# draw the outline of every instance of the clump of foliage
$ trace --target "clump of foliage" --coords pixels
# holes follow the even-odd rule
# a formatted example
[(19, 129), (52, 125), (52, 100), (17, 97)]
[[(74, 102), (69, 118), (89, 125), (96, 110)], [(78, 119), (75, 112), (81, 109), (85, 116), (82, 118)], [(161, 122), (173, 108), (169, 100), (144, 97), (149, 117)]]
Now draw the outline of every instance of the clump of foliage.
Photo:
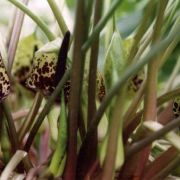
[[(180, 38), (179, 34), (180, 28), (179, 0), (148, 0), (144, 1), (98, 0), (82, 0), (74, 1), (68, 0), (63, 3), (71, 11), (74, 24), (73, 30), (68, 29), (66, 17), (62, 16), (61, 11), (54, 0), (47, 1), (53, 13), (58, 25), (58, 34), (53, 33), (50, 27), (27, 6), (29, 0), (7, 0), (16, 6), (21, 12), (16, 11), (13, 25), (9, 35), (9, 40), (3, 44), (1, 38), (0, 77), (0, 164), (1, 179), (63, 179), (67, 180), (80, 179), (101, 179), (105, 180), (118, 179), (153, 179), (176, 178), (180, 177), (180, 139), (179, 135), (180, 117), (180, 96), (179, 77), (180, 65), (179, 46)], [(24, 15), (29, 16), (37, 25), (36, 31), (26, 37), (20, 38)]]

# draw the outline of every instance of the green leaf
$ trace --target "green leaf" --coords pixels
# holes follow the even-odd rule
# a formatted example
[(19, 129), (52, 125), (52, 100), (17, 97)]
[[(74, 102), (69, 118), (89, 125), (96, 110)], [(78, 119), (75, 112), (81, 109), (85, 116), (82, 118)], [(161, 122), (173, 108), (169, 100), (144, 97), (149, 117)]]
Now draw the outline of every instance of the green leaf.
[(58, 53), (59, 51), (60, 46), (62, 42), (62, 39), (60, 38), (58, 38), (54, 40), (45, 44), (41, 49), (39, 49), (37, 53)]
[(112, 86), (116, 83), (119, 78), (119, 76), (123, 73), (126, 66), (126, 62), (124, 56), (124, 52), (123, 43), (120, 35), (119, 32), (114, 32), (112, 39), (106, 54), (105, 61), (104, 69), (105, 83), (107, 90), (111, 89)]
[(57, 141), (58, 137), (58, 129), (57, 122), (59, 114), (59, 107), (54, 105), (55, 106), (51, 107), (51, 109), (48, 115), (47, 116), (50, 128), (50, 131), (51, 137), (53, 141)]
[[(13, 66), (12, 72), (15, 77), (19, 83), (23, 86), (25, 86), (25, 82), (28, 77), (30, 74), (32, 67), (33, 61), (33, 57), (35, 52), (42, 44), (40, 40), (38, 40), (35, 34), (36, 33), (33, 33), (21, 39), (18, 45)], [(22, 95), (24, 93), (23, 91)]]
[(67, 118), (65, 104), (63, 98), (62, 99), (61, 106), (61, 110), (59, 120), (59, 125), (58, 136), (56, 149), (53, 155), (49, 169), (52, 174), (56, 177), (58, 175), (59, 177), (58, 171), (59, 173), (59, 168), (62, 169), (61, 164), (62, 162), (64, 166), (65, 164), (64, 165), (63, 161), (65, 155), (67, 144)]

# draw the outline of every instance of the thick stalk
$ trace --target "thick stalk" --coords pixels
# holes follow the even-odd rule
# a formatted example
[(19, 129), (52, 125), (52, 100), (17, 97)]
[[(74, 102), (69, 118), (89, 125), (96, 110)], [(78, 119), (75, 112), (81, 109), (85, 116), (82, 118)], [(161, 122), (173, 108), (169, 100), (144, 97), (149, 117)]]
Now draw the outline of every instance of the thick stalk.
[(107, 147), (106, 156), (104, 164), (103, 172), (102, 176), (102, 180), (108, 180), (113, 179), (113, 175), (115, 170), (115, 163), (117, 156), (118, 138), (122, 138), (123, 121), (125, 98), (125, 87), (121, 87), (121, 89), (116, 100), (112, 114), (111, 123), (109, 132), (108, 143)]
[[(99, 44), (99, 35), (96, 40), (93, 43), (91, 47), (90, 64), (89, 72), (88, 89), (88, 122), (87, 124), (88, 128), (91, 122), (93, 117), (96, 112), (96, 85), (97, 65), (98, 60)], [(96, 159), (97, 153), (97, 129), (95, 129), (90, 141), (89, 142), (88, 147), (85, 148), (85, 151), (80, 151), (78, 157), (77, 174), (77, 178), (79, 177), (84, 178), (87, 173), (89, 169), (92, 165)], [(102, 0), (96, 0), (95, 3), (94, 25), (95, 26), (98, 22), (101, 16), (102, 4)]]
[[(149, 63), (148, 68), (147, 77), (147, 81), (145, 93), (144, 104), (144, 121), (151, 120), (156, 120), (157, 112), (157, 106), (156, 102), (157, 96), (157, 79), (159, 63), (159, 57), (157, 56), (153, 61)], [(158, 41), (160, 37), (161, 31), (163, 24), (163, 19), (166, 6), (168, 1), (161, 0), (159, 3), (158, 13), (155, 25), (153, 34), (152, 41), (153, 44), (157, 42)], [(151, 147), (147, 148), (144, 148), (138, 156), (140, 157), (138, 158), (137, 159), (137, 169), (135, 170), (135, 174), (139, 176), (141, 176), (143, 169), (147, 162), (149, 154), (150, 148)]]
[(81, 96), (82, 84), (84, 69), (84, 54), (82, 54), (81, 50), (83, 43), (84, 43), (86, 34), (85, 29), (85, 11), (84, 13), (85, 1), (83, 0), (78, 0), (77, 3), (76, 15), (75, 26), (74, 39), (73, 60), (72, 64), (71, 83), (71, 88), (69, 105), (68, 124), (68, 143), (67, 156), (67, 160), (64, 175), (64, 179), (67, 180), (74, 180), (76, 175), (76, 171), (77, 151), (77, 135), (78, 121), (78, 117), (80, 110), (80, 100)]

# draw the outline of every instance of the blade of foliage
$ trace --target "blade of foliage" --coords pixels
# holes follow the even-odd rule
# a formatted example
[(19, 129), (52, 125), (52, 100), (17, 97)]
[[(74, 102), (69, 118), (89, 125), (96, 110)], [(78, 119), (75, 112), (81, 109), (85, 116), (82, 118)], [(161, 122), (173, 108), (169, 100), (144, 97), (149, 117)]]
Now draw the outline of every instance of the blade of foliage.
[(58, 172), (62, 162), (64, 156), (66, 151), (67, 141), (67, 124), (68, 126), (67, 121), (66, 109), (65, 104), (63, 99), (62, 97), (61, 105), (61, 109), (59, 119), (58, 125), (59, 123), (58, 132), (58, 138), (56, 143), (57, 145), (55, 151), (53, 155), (49, 169), (56, 178), (57, 174), (59, 176)]

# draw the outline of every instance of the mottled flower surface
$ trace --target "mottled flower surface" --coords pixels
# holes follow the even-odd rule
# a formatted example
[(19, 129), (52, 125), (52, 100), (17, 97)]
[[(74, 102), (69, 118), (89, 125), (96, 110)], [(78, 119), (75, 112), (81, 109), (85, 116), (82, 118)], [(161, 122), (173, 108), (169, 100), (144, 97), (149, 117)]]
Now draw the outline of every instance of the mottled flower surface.
[(175, 118), (176, 118), (180, 116), (180, 96), (179, 96), (175, 98), (173, 104), (173, 111)]
[(8, 77), (7, 72), (5, 68), (1, 54), (0, 55), (0, 101), (7, 97), (8, 93), (9, 95), (10, 89), (10, 82)]
[(33, 65), (32, 70), (29, 77), (26, 82), (27, 82), (27, 86), (33, 89), (38, 89), (43, 92), (44, 95), (49, 95), (54, 91), (55, 87), (55, 82), (54, 82), (56, 67), (57, 61), (57, 57), (58, 57), (56, 53), (43, 53), (39, 52), (38, 54), (37, 52), (33, 61)]

